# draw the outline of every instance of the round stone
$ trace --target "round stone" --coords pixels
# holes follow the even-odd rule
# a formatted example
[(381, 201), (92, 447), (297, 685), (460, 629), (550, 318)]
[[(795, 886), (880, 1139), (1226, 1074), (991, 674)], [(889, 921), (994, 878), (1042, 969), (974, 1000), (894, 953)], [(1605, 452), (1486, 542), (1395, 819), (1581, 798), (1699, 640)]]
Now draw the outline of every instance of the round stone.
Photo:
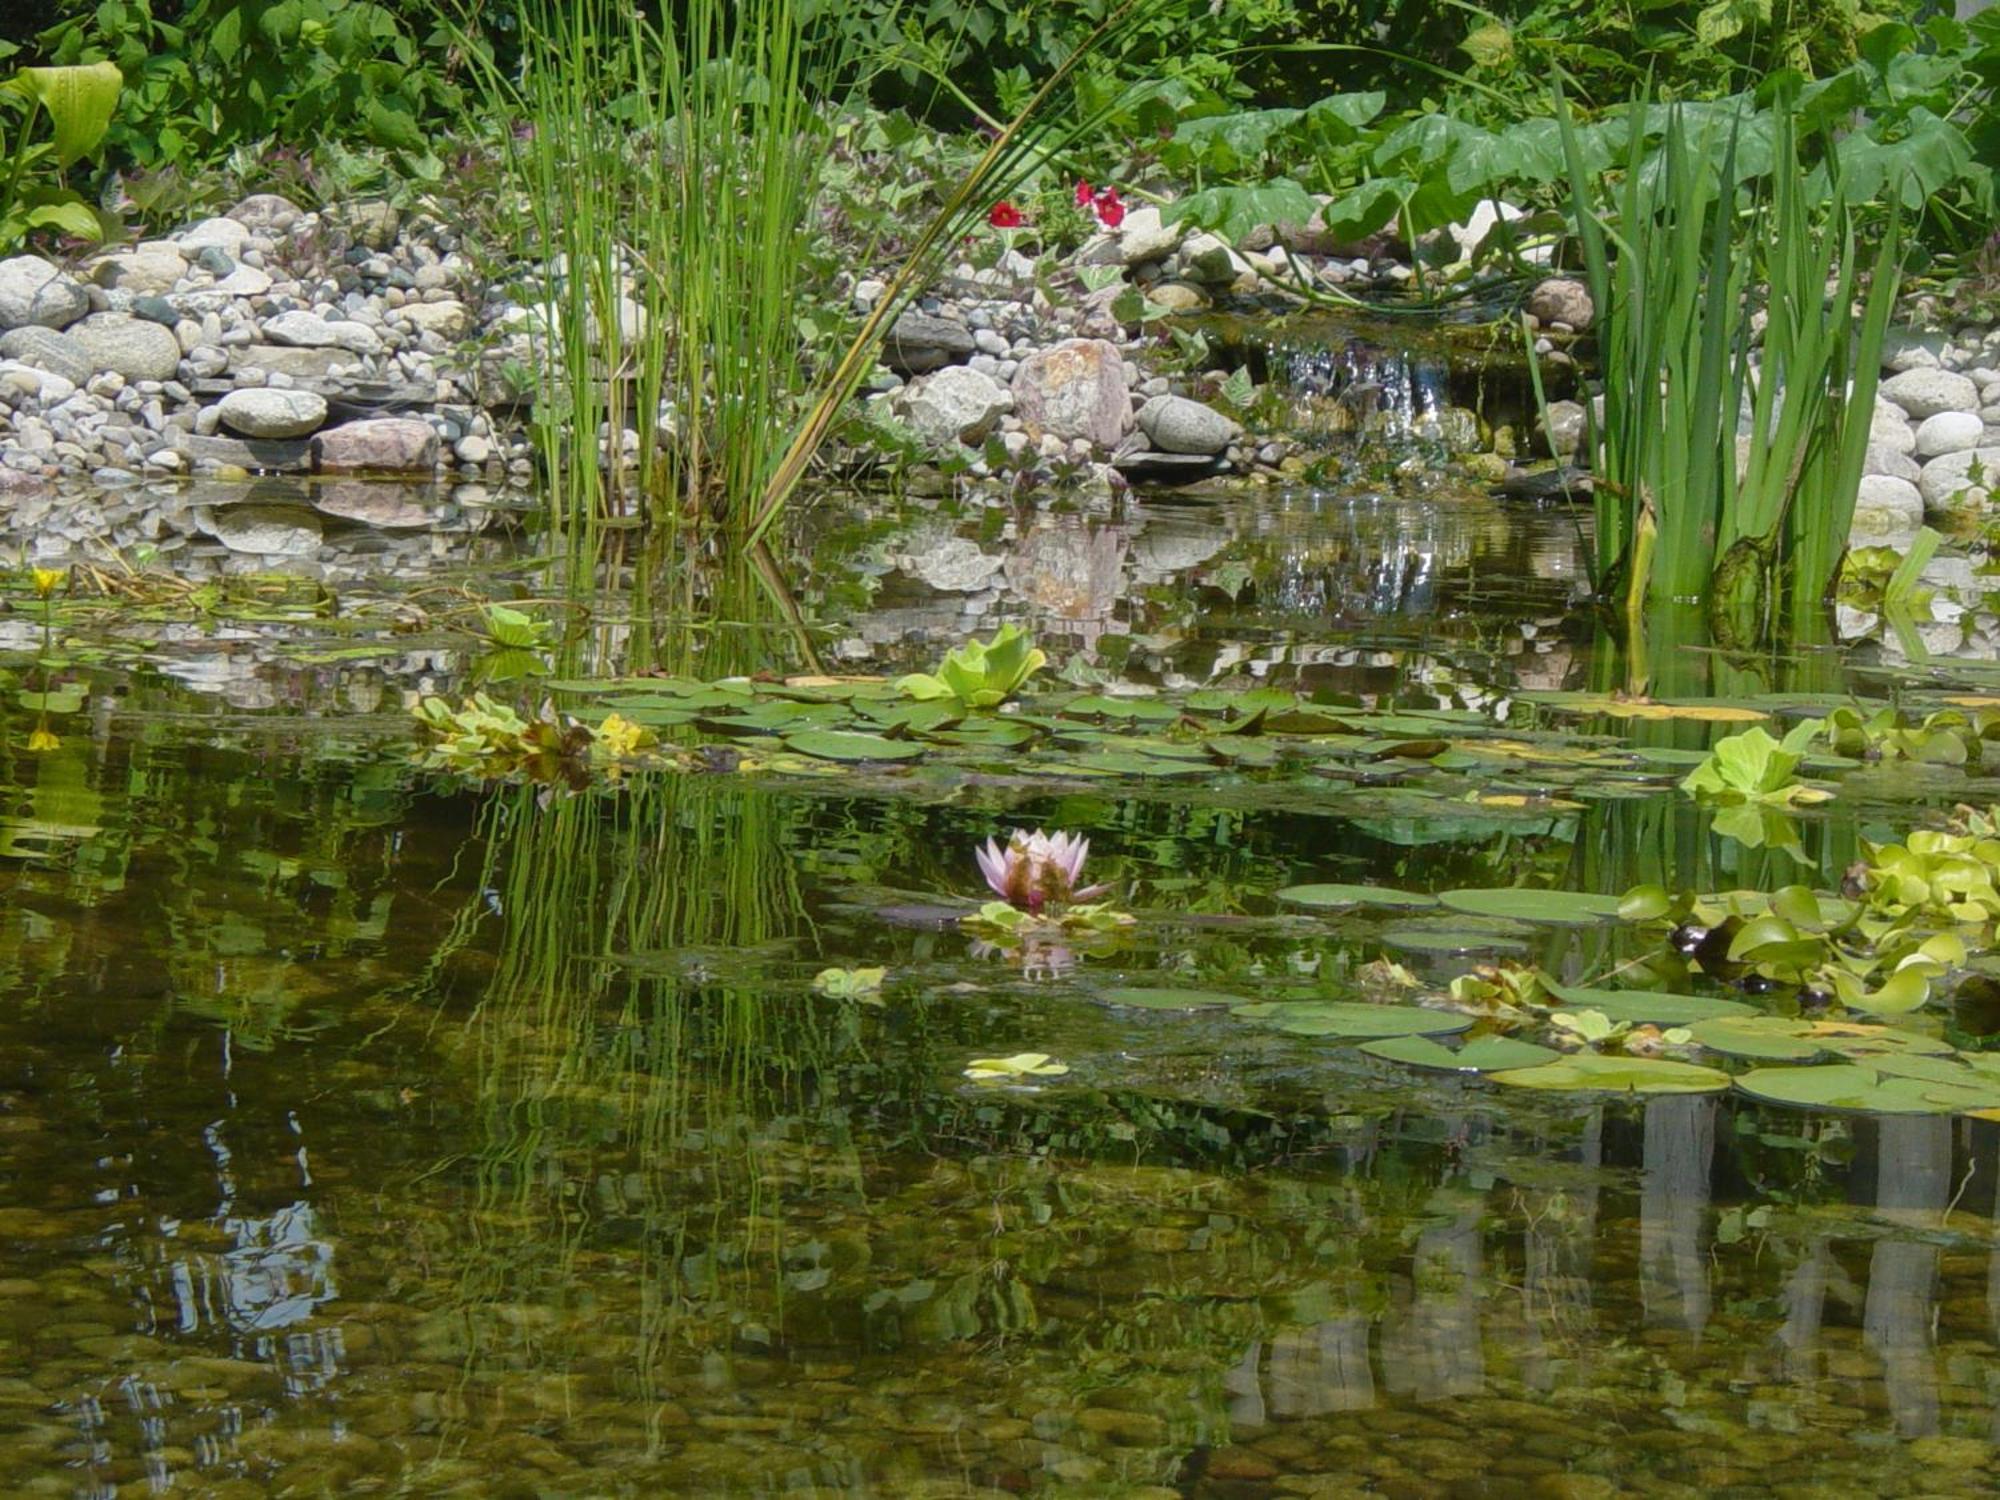
[(1924, 521), (1924, 499), (1917, 486), (1904, 479), (1887, 475), (1871, 474), (1863, 477), (1860, 483), (1852, 525), (1853, 533), (1870, 537), (1914, 532)]
[(1940, 456), (1925, 464), (1918, 485), (1928, 513), (1947, 516), (1964, 511), (1982, 512), (1987, 505), (1996, 474), (2000, 474), (2000, 447), (1978, 447)]
[(112, 371), (130, 380), (170, 380), (176, 377), (181, 356), (180, 343), (170, 328), (123, 314), (105, 313), (92, 315), (74, 326), (71, 332), (88, 353), (97, 371)]
[(1241, 435), (1242, 429), (1234, 420), (1202, 403), (1185, 397), (1168, 395), (1151, 398), (1138, 412), (1138, 424), (1156, 448), (1166, 452), (1210, 455), (1222, 452)]
[(316, 393), (298, 389), (247, 388), (229, 392), (218, 404), (218, 416), (222, 425), (243, 436), (252, 438), (281, 439), (303, 437), (317, 431), (326, 420), (328, 409), (326, 401)]
[(85, 286), (38, 256), (26, 255), (0, 260), (0, 330), (32, 325), (63, 329), (84, 316), (90, 309), (90, 298)]
[(1984, 425), (1977, 413), (1964, 411), (1939, 412), (1923, 420), (1916, 430), (1914, 452), (1922, 460), (1977, 447), (1981, 441)]
[(1967, 376), (1937, 368), (1919, 368), (1895, 375), (1881, 383), (1879, 389), (1881, 396), (1899, 406), (1914, 420), (1919, 421), (1942, 412), (1975, 412), (1979, 405), (1977, 387)]

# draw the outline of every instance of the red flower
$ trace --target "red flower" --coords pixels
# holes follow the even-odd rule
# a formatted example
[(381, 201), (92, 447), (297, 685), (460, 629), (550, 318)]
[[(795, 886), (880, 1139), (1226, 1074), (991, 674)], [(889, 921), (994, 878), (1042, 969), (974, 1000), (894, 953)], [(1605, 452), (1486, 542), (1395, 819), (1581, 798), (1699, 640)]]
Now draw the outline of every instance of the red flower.
[(1079, 209), (1091, 207), (1093, 200), (1093, 190), (1091, 185), (1088, 181), (1079, 179), (1075, 188), (1075, 204)]
[(1107, 228), (1116, 228), (1121, 224), (1126, 214), (1126, 208), (1114, 188), (1106, 187), (1093, 200), (1096, 215), (1101, 225)]
[(1002, 200), (993, 205), (988, 216), (988, 221), (991, 226), (998, 229), (1011, 229), (1020, 227), (1024, 222), (1021, 211), (1009, 202)]

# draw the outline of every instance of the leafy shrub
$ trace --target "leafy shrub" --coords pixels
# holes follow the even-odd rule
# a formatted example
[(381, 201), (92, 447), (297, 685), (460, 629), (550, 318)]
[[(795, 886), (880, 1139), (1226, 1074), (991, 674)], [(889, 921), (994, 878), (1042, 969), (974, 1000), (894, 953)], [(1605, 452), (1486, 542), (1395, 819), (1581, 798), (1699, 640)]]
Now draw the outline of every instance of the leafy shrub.
[(388, 7), (370, 0), (104, 0), (41, 35), (36, 45), (59, 65), (109, 59), (127, 78), (128, 96), (106, 139), (115, 157), (145, 167), (209, 163), (237, 144), (273, 137), (299, 145), (325, 137), (364, 142), (419, 158), (429, 157), (425, 119), (458, 108), (460, 93), (446, 71), (449, 49), (442, 29), (414, 36)]
[[(61, 174), (100, 145), (120, 96), (121, 78), (115, 67), (101, 63), (90, 66), (22, 69), (0, 86), (0, 147), (5, 147), (0, 168), (0, 251), (6, 251), (35, 230), (49, 230), (92, 240), (100, 235), (99, 217), (82, 196), (62, 183)], [(46, 114), (54, 132), (48, 141), (34, 140), (37, 124)], [(4, 117), (19, 115), (18, 130), (6, 130)], [(42, 170), (51, 166), (57, 175), (55, 183), (41, 180)]]

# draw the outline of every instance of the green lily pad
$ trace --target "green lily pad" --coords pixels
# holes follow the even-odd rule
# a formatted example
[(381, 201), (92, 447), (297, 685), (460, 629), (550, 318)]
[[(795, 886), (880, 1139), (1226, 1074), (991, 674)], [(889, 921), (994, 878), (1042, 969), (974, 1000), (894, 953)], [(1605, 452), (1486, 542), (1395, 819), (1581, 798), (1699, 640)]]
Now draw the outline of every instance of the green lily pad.
[(1862, 1064), (1844, 1063), (1810, 1067), (1757, 1069), (1739, 1076), (1736, 1086), (1756, 1099), (1798, 1107), (1880, 1114), (1945, 1114), (2000, 1106), (2000, 1081), (1969, 1087), (1893, 1075)]
[(1439, 899), (1447, 908), (1477, 916), (1498, 918), (1543, 925), (1594, 925), (1618, 918), (1620, 897), (1580, 892), (1517, 888), (1455, 889), (1442, 893)]
[(1559, 1092), (1585, 1091), (1656, 1094), (1716, 1093), (1730, 1087), (1731, 1076), (1717, 1069), (1663, 1059), (1581, 1053), (1538, 1066), (1492, 1073), (1493, 1081), (1507, 1086)]
[(1404, 891), (1388, 887), (1336, 883), (1296, 885), (1276, 892), (1279, 902), (1314, 909), (1335, 909), (1360, 906), (1403, 908), (1428, 908), (1437, 905), (1437, 899), (1431, 895)]
[(1729, 1056), (1772, 1061), (1809, 1061), (1821, 1055), (1824, 1049), (1810, 1034), (1810, 1025), (1788, 1017), (1754, 1016), (1722, 1017), (1699, 1022), (1690, 1027), (1692, 1038), (1706, 1048)]
[(1456, 1034), (1470, 1028), (1474, 1017), (1418, 1007), (1334, 1001), (1302, 1001), (1298, 1002), (1260, 1002), (1237, 1006), (1232, 1014), (1297, 1035), (1357, 1039), (1369, 1039), (1399, 1036)]
[(1461, 1072), (1488, 1072), (1512, 1069), (1525, 1069), (1555, 1061), (1563, 1055), (1553, 1049), (1507, 1037), (1490, 1036), (1477, 1039), (1454, 1051), (1420, 1034), (1380, 1039), (1363, 1044), (1359, 1050), (1386, 1060), (1427, 1069)]
[(924, 747), (917, 743), (853, 731), (809, 730), (784, 736), (784, 744), (794, 751), (821, 759), (848, 762), (910, 760), (924, 755)]
[(1389, 929), (1383, 935), (1383, 941), (1393, 947), (1413, 952), (1458, 954), (1484, 952), (1524, 952), (1531, 930), (1516, 923), (1457, 917), (1441, 917), (1435, 920), (1412, 922)]
[(1237, 1007), (1246, 1003), (1243, 997), (1219, 992), (1194, 989), (1133, 987), (1102, 991), (1098, 998), (1115, 1005), (1162, 1010), (1188, 1010), (1218, 1007)]
[(1612, 990), (1550, 984), (1551, 991), (1571, 1010), (1590, 1009), (1599, 1011), (1614, 1022), (1649, 1023), (1664, 1025), (1680, 1025), (1723, 1017), (1747, 1017), (1757, 1015), (1755, 1008), (1740, 1002), (1694, 996), (1636, 990)]

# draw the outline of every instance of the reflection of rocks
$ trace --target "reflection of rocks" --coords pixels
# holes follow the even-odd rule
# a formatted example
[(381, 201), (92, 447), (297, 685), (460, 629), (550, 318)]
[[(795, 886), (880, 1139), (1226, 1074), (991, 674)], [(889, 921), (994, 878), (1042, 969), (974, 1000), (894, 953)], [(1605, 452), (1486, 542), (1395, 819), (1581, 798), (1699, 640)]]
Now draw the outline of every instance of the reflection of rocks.
[(251, 504), (219, 508), (211, 512), (202, 528), (232, 551), (263, 556), (296, 558), (316, 555), (323, 535), (318, 518), (310, 511), (298, 507)]
[(1157, 581), (1200, 565), (1220, 551), (1229, 540), (1226, 530), (1214, 520), (1188, 515), (1154, 513), (1148, 516), (1146, 524), (1132, 544), (1132, 557), (1140, 581)]
[(434, 486), (415, 487), (364, 480), (349, 480), (318, 486), (312, 492), (312, 504), (324, 514), (382, 530), (426, 529), (441, 520)]
[(976, 543), (964, 538), (947, 535), (923, 542), (898, 561), (901, 568), (939, 592), (973, 592), (989, 587), (1002, 565), (1002, 559), (984, 553)]
[(1083, 526), (1054, 526), (1036, 529), (1020, 540), (1006, 560), (1005, 573), (1010, 588), (1035, 609), (1078, 622), (1107, 617), (1117, 603), (1126, 551), (1125, 535), (1109, 526), (1087, 531)]

